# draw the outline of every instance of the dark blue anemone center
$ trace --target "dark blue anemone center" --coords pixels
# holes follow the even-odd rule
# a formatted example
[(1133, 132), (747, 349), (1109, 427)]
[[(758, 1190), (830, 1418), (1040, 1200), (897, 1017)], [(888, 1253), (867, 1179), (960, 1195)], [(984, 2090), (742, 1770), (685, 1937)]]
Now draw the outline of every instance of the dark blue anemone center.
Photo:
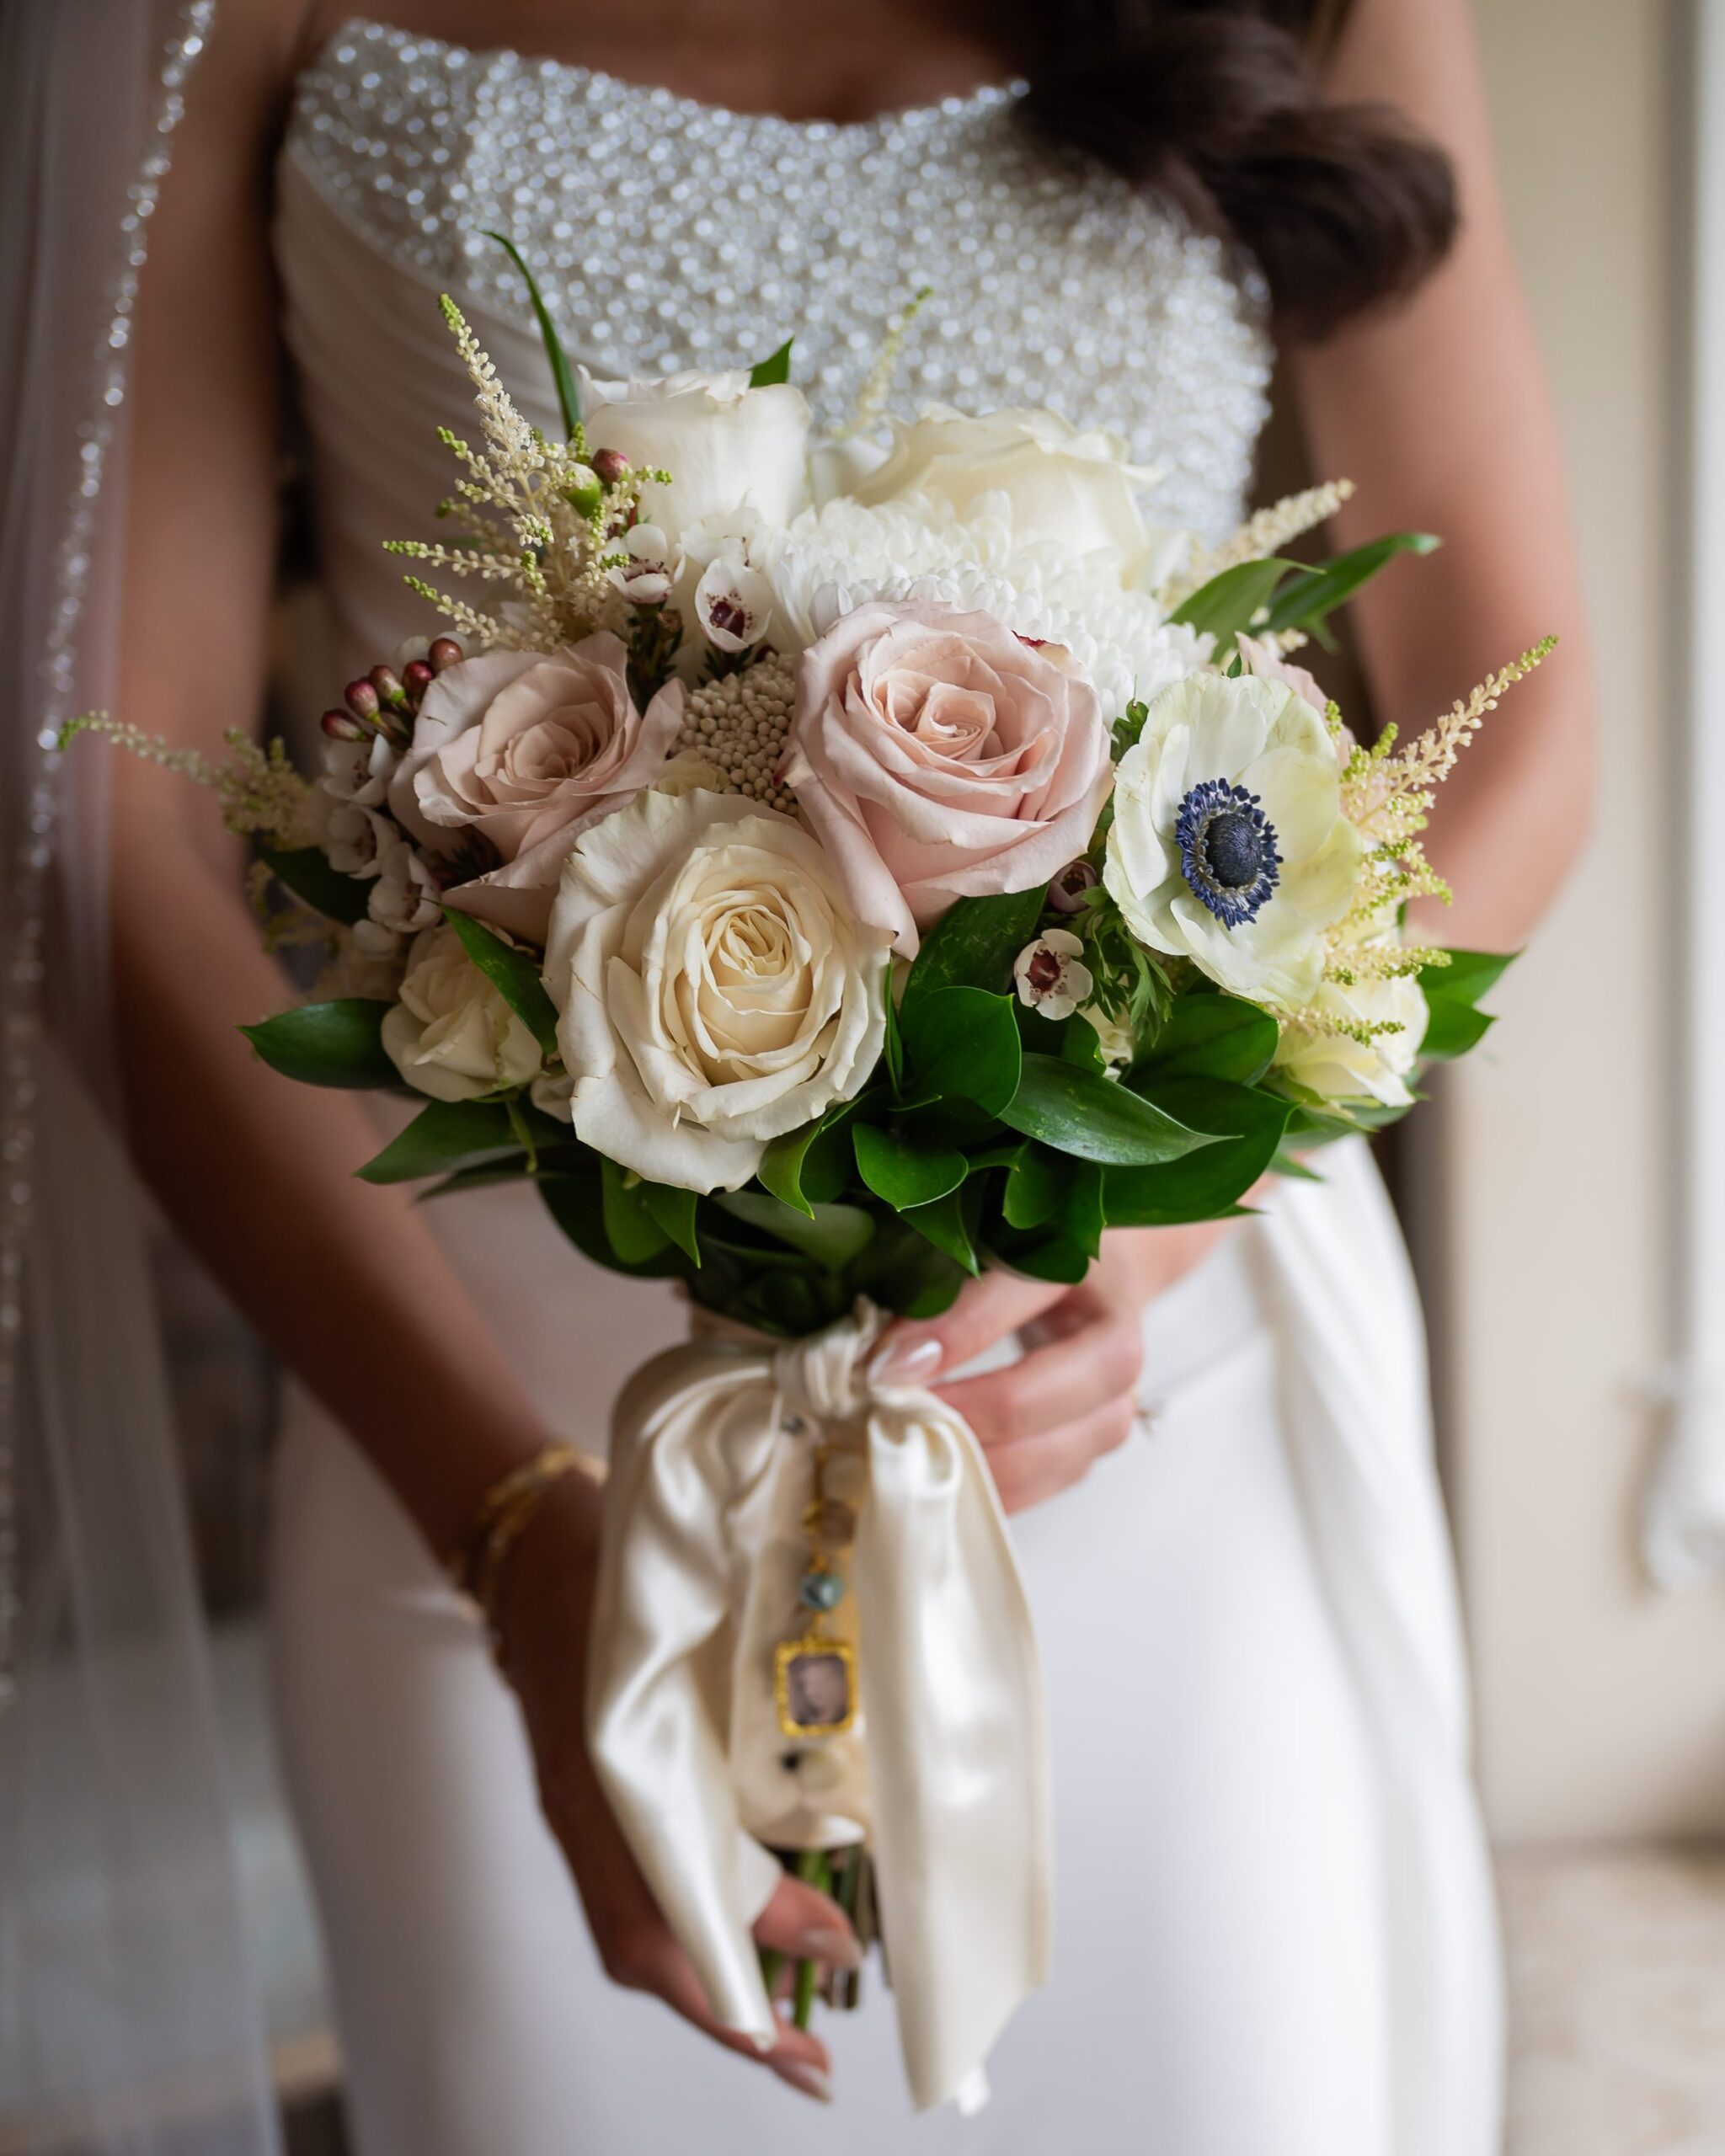
[(1193, 892), (1225, 926), (1234, 929), (1254, 920), (1276, 888), (1281, 864), (1275, 830), (1263, 813), (1259, 798), (1240, 786), (1214, 778), (1194, 786), (1181, 802), (1174, 832), (1185, 878)]

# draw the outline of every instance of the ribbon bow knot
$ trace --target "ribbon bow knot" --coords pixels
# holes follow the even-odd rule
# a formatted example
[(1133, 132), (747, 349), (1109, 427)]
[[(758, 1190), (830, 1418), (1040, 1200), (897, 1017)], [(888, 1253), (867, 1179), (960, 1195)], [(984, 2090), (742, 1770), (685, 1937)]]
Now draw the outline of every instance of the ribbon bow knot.
[(820, 1332), (779, 1347), (772, 1354), (772, 1383), (794, 1414), (821, 1425), (841, 1425), (855, 1422), (873, 1401), (867, 1377), (868, 1360), (885, 1321), (884, 1314), (864, 1302), (856, 1315)]
[[(1011, 2012), (1047, 1975), (1051, 1886), (1049, 1806), (1041, 1687), (1028, 1609), (993, 1483), (973, 1432), (946, 1403), (920, 1388), (870, 1388), (867, 1363), (886, 1316), (865, 1302), (850, 1317), (794, 1344), (700, 1339), (653, 1359), (629, 1384), (614, 1416), (588, 1694), (589, 1747), (614, 1811), (718, 2019), (766, 2045), (777, 2028), (750, 1934), (781, 1872), (769, 1849), (869, 1844), (911, 2097), (921, 2110), (954, 2098), (969, 2109), (985, 2094), (981, 2063)], [(858, 1656), (862, 1715), (852, 1731), (825, 1740), (818, 1798), (778, 1728), (773, 1699), (774, 1652), (796, 1625), (803, 1515), (812, 1489), (811, 1435), (843, 1425), (859, 1437), (868, 1473), (843, 1614)]]

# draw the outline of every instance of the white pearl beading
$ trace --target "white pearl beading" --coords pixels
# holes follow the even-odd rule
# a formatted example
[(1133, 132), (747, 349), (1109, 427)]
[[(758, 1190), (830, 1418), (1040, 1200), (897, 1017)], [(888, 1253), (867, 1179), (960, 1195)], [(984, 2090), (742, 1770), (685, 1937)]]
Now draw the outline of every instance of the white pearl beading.
[(1081, 425), (1109, 427), (1162, 475), (1151, 502), (1156, 517), (1217, 541), (1236, 524), (1266, 404), (1269, 360), (1260, 278), (1220, 241), (1198, 234), (1094, 162), (1046, 145), (1023, 123), (1017, 92), (1001, 88), (862, 123), (803, 122), (723, 109), (565, 63), (467, 50), (374, 23), (355, 20), (337, 33), (300, 82), (287, 145), (331, 202), (373, 246), (431, 281), (525, 323), (527, 308), (518, 276), (483, 227), (508, 232), (532, 262), (567, 344), (603, 376), (746, 365), (794, 334), (793, 372), (825, 428), (846, 421), (892, 322), (919, 286), (933, 288), (903, 352), (891, 403), (901, 412), (941, 400), (971, 411), (1044, 404)]

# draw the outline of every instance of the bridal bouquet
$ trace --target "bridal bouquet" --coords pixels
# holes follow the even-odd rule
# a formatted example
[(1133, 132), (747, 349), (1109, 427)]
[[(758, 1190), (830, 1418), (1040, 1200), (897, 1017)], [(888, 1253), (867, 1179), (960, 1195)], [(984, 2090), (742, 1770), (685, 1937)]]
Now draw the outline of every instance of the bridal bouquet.
[[(932, 1395), (870, 1393), (866, 1353), (885, 1312), (936, 1315), (985, 1266), (1076, 1283), (1108, 1229), (1216, 1219), (1308, 1149), (1404, 1114), (1422, 1063), (1471, 1048), (1503, 959), (1409, 942), (1407, 902), (1444, 889), (1418, 843), (1435, 788), (1501, 693), (1545, 648), (1510, 664), (1410, 744), (1359, 742), (1293, 654), (1370, 574), (1432, 541), (1401, 534), (1312, 568), (1279, 552), (1346, 492), (1320, 488), (1256, 519), (1218, 553), (1143, 520), (1137, 472), (1114, 440), (1041, 412), (929, 412), (874, 442), (890, 351), (849, 437), (817, 444), (785, 348), (750, 372), (577, 385), (535, 291), (564, 423), (553, 440), (521, 417), (453, 302), (442, 306), (476, 388), (479, 440), (443, 435), (457, 470), (444, 541), (394, 542), (446, 626), (346, 687), (314, 782), (242, 739), (219, 767), (103, 728), (211, 782), (256, 849), (255, 897), (272, 942), (315, 942), (330, 961), (318, 995), (246, 1030), (265, 1062), (307, 1083), (394, 1090), (422, 1105), (361, 1174), (443, 1196), (502, 1182), (530, 1182), (573, 1244), (606, 1267), (683, 1282), (706, 1337), (626, 1396), (614, 1449), (591, 1735), (620, 1814), (718, 2010), (761, 2031), (761, 1977), (744, 1956), (762, 1845), (792, 1853), (859, 1915), (878, 1882), (918, 2100), (960, 2093), (1046, 1949), (1044, 1827), (1033, 1657), (1012, 1561), (972, 1438)], [(943, 1799), (967, 1763), (943, 1751), (957, 1668), (1000, 1785), (985, 1830)], [(955, 1962), (940, 1935), (993, 1900), (994, 1971)], [(655, 1713), (692, 1735), (681, 1789), (644, 1725)], [(680, 1592), (648, 1591), (656, 1550)]]

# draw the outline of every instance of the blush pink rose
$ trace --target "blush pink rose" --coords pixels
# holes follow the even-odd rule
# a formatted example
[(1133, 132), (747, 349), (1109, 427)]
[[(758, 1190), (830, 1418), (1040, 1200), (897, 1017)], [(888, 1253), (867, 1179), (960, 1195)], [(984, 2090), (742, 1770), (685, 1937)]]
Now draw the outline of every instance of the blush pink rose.
[(639, 713), (628, 689), (625, 646), (607, 631), (548, 654), (499, 651), (461, 662), (441, 674), (427, 690), (415, 722), (413, 741), (390, 781), (390, 805), (398, 820), (432, 851), (447, 857), (469, 832), (489, 841), (503, 866), (447, 892), (448, 903), (515, 933), (542, 939), (563, 860), (580, 833), (654, 782), (670, 753), (682, 717), (681, 685), (669, 685)]
[(959, 897), (1024, 890), (1046, 881), (1088, 846), (1112, 775), (1108, 740), (1097, 693), (1081, 668), (1062, 648), (1028, 645), (992, 616), (929, 602), (873, 602), (858, 607), (804, 654), (793, 720), (780, 776), (826, 846), (860, 921), (893, 931), (898, 952), (914, 956), (923, 931)]

